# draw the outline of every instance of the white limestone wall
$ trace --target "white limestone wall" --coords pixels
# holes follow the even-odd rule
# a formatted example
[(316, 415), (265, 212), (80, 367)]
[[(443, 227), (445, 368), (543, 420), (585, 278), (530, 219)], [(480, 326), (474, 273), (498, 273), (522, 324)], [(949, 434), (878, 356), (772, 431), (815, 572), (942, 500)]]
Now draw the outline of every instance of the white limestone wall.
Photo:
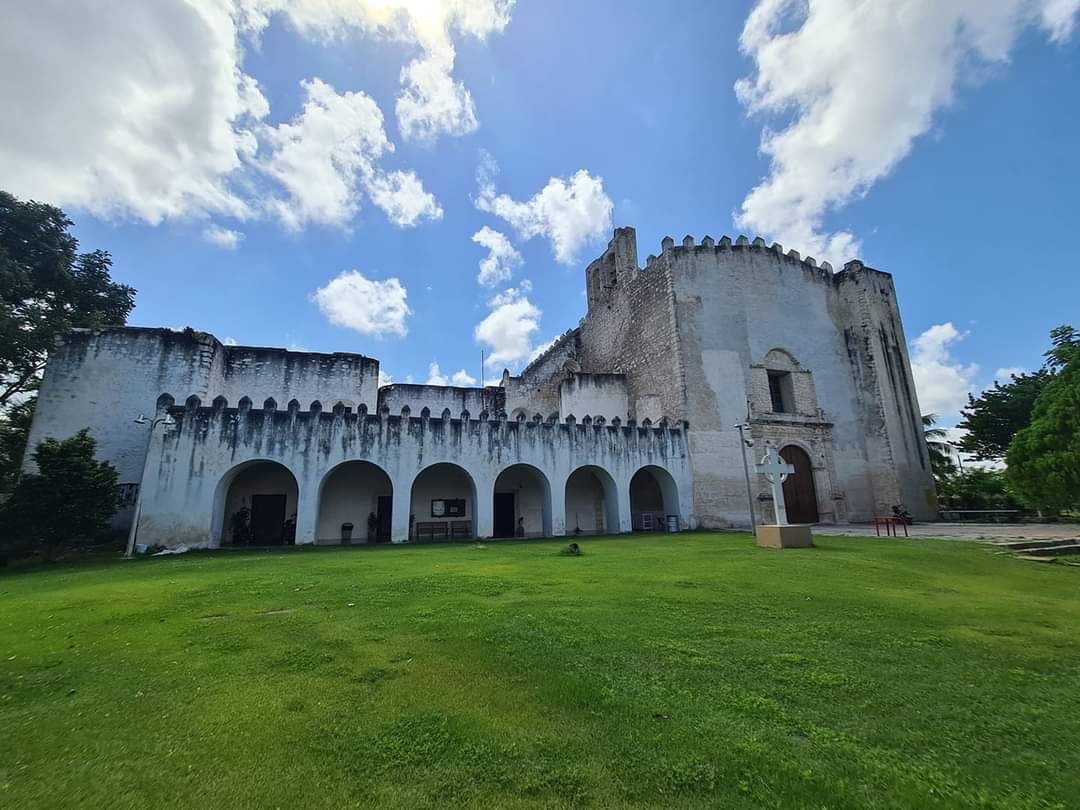
[[(136, 484), (142, 475), (150, 426), (133, 423), (141, 413), (153, 418), (160, 394), (169, 393), (180, 404), (193, 394), (206, 403), (222, 395), (234, 406), (246, 394), (258, 408), (271, 396), (282, 409), (294, 397), (306, 408), (317, 399), (329, 410), (335, 401), (366, 402), (373, 409), (378, 397), (378, 361), (360, 355), (301, 353), (249, 347), (226, 347), (212, 335), (200, 332), (132, 327), (117, 327), (98, 330), (80, 330), (71, 334), (52, 351), (44, 373), (28, 444), (31, 449), (46, 437), (64, 439), (87, 427), (97, 442), (97, 457), (115, 464), (121, 484)], [(133, 512), (129, 507), (114, 516), (114, 527), (127, 528)], [(33, 469), (32, 454), (27, 453), (24, 469)]]
[[(319, 515), (316, 530), (316, 543), (332, 544), (340, 541), (342, 523), (353, 523), (353, 539), (362, 540), (366, 537), (369, 514), (377, 513), (379, 496), (392, 495), (392, 485), (385, 473), (373, 465), (361, 462), (344, 462), (329, 472), (324, 479), (320, 497), (323, 507)], [(233, 513), (227, 509), (226, 516)]]
[(179, 425), (156, 435), (143, 476), (143, 515), (139, 529), (139, 542), (170, 545), (216, 546), (221, 540), (230, 472), (245, 463), (261, 459), (279, 462), (291, 471), (298, 482), (297, 543), (314, 543), (319, 519), (319, 492), (326, 473), (347, 459), (362, 459), (374, 463), (387, 473), (393, 484), (392, 540), (399, 543), (409, 539), (409, 518), (417, 502), (435, 497), (454, 497), (440, 488), (413, 497), (413, 483), (419, 472), (438, 462), (457, 464), (468, 472), (475, 486), (475, 525), (479, 538), (493, 535), (493, 493), (499, 472), (521, 462), (542, 470), (550, 486), (552, 535), (565, 534), (566, 482), (572, 472), (583, 465), (596, 465), (611, 476), (616, 494), (618, 525), (606, 527), (608, 531), (630, 531), (629, 482), (635, 471), (653, 464), (668, 471), (677, 483), (681, 524), (689, 529), (695, 526), (684, 434), (679, 429), (519, 423), (504, 421), (404, 418), (392, 416), (224, 409), (199, 407), (173, 410)]
[(629, 415), (629, 405), (625, 376), (618, 374), (575, 373), (560, 384), (560, 413), (562, 417), (573, 415), (579, 420), (589, 415), (594, 419), (601, 416), (608, 420), (616, 417), (624, 421)]

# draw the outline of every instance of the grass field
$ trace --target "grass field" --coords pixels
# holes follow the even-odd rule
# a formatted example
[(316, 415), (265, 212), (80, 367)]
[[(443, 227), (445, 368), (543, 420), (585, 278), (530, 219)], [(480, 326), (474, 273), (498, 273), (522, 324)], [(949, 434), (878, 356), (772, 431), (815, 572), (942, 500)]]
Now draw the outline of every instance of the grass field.
[(10, 573), (0, 578), (0, 805), (7, 808), (100, 807), (296, 808), (391, 807), (1079, 807), (1080, 798), (1080, 568), (1028, 564), (967, 543), (818, 538), (818, 550), (773, 552), (756, 549), (746, 534), (582, 540), (583, 557), (559, 557), (560, 542), (203, 555)]

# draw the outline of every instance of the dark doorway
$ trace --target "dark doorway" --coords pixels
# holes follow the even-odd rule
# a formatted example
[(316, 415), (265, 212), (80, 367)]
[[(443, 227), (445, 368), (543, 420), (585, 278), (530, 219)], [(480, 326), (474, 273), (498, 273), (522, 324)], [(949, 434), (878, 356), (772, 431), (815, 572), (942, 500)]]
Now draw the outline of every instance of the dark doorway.
[(811, 462), (807, 453), (797, 446), (790, 445), (783, 448), (780, 452), (781, 457), (796, 468), (794, 474), (788, 476), (783, 485), (783, 489), (788, 521), (794, 524), (806, 524), (817, 523), (819, 519)]
[(283, 543), (286, 505), (286, 494), (256, 494), (251, 496), (251, 516), (250, 520), (252, 544), (257, 545), (277, 545)]
[(377, 521), (376, 542), (384, 543), (390, 541), (392, 510), (392, 496), (379, 496), (377, 500)]
[(515, 496), (513, 492), (505, 493), (495, 492), (494, 497), (494, 537), (513, 537), (515, 533)]

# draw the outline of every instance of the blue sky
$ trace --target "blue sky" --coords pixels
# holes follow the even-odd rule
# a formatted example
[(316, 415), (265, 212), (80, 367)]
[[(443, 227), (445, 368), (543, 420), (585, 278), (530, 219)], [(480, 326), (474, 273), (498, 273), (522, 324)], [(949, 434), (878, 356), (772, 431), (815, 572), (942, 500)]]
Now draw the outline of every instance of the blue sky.
[[(23, 125), (0, 138), (0, 184), (14, 193), (63, 205), (85, 249), (105, 248), (115, 256), (114, 276), (139, 289), (133, 324), (195, 327), (246, 344), (358, 352), (377, 357), (394, 381), (428, 381), (431, 363), (461, 383), (480, 376), (480, 349), (497, 355), (486, 376), (521, 367), (542, 344), (577, 324), (585, 309), (583, 268), (605, 245), (613, 225), (636, 227), (641, 261), (667, 236), (759, 234), (834, 263), (856, 256), (894, 274), (923, 402), (952, 422), (966, 391), (985, 387), (1000, 369), (1037, 367), (1052, 326), (1079, 322), (1080, 276), (1070, 238), (1080, 229), (1078, 131), (1080, 127), (1080, 34), (1072, 32), (1080, 0), (836, 3), (738, 2), (529, 2), (430, 0), (383, 17), (376, 2), (162, 0), (149, 9), (96, 12), (83, 3), (42, 3), (16, 10), (0, 47), (23, 71), (0, 81), (0, 97)], [(472, 238), (486, 226), (520, 260), (495, 265), (495, 283), (477, 282), (487, 250)], [(763, 133), (779, 134), (771, 156), (762, 152)], [(418, 82), (403, 81), (402, 68), (418, 62)], [(404, 95), (414, 100), (412, 118), (395, 109)]]

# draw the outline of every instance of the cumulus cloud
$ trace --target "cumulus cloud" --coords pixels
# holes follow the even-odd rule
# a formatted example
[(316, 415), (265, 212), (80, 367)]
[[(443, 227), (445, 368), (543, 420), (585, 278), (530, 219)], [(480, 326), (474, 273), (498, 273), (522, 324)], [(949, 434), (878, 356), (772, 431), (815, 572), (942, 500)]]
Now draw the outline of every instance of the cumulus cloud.
[(483, 286), (491, 287), (503, 282), (510, 280), (515, 269), (521, 266), (523, 261), (521, 256), (504, 234), (485, 225), (472, 236), (472, 241), (488, 249), (489, 253), (479, 264), (480, 270), (477, 280)]
[(362, 189), (394, 224), (402, 227), (415, 225), (422, 219), (439, 219), (444, 214), (433, 195), (426, 192), (414, 172), (396, 171), (385, 175), (378, 166), (379, 159), (395, 149), (384, 131), (382, 113), (372, 99), (362, 92), (339, 92), (318, 78), (301, 83), (307, 97), (302, 110), (292, 121), (267, 130), (265, 139), (272, 151), (261, 167), (287, 191), (287, 197), (273, 199), (269, 205), (286, 226), (295, 230), (309, 223), (341, 226), (351, 220), (359, 209)]
[(6, 14), (0, 34), (6, 69), (0, 73), (0, 94), (5, 106), (5, 126), (0, 129), (0, 171), (5, 188), (21, 197), (40, 199), (105, 218), (126, 218), (157, 224), (168, 218), (224, 216), (241, 221), (274, 213), (292, 228), (311, 222), (343, 226), (357, 211), (364, 193), (400, 227), (441, 217), (441, 209), (413, 172), (382, 170), (376, 161), (393, 151), (379, 110), (363, 92), (338, 93), (316, 77), (303, 84), (303, 111), (289, 123), (269, 126), (270, 107), (255, 79), (244, 71), (245, 55), (277, 14), (304, 36), (317, 41), (339, 40), (350, 32), (391, 38), (418, 48), (421, 56), (403, 70), (399, 112), (404, 136), (429, 138), (468, 131), (478, 126), (471, 96), (452, 76), (455, 37), (485, 38), (503, 30), (509, 21), (513, 0), (163, 0), (135, 4), (40, 0)]
[(916, 139), (932, 128), (934, 112), (953, 103), (959, 73), (966, 64), (1005, 62), (1020, 32), (1031, 25), (1043, 27), (1055, 41), (1065, 41), (1072, 32), (1080, 0), (908, 0), (904, 3), (837, 0), (807, 4), (801, 0), (759, 0), (745, 24), (740, 41), (742, 51), (755, 61), (756, 73), (736, 83), (736, 94), (750, 113), (793, 115), (780, 129), (764, 128), (760, 148), (770, 161), (769, 175), (747, 195), (735, 217), (739, 226), (839, 264), (853, 257), (861, 245), (848, 231), (826, 232), (824, 217), (865, 193), (907, 155)]
[(967, 394), (974, 390), (974, 381), (979, 369), (977, 365), (958, 362), (952, 355), (952, 347), (965, 338), (967, 333), (960, 333), (950, 321), (930, 327), (911, 342), (912, 350), (910, 360), (920, 406), (924, 413), (932, 413), (943, 418), (955, 416), (967, 403)]
[(994, 379), (1002, 383), (1005, 383), (1011, 381), (1012, 377), (1021, 375), (1025, 373), (1025, 369), (1021, 367), (1004, 367), (997, 369), (994, 373)]
[(384, 211), (392, 223), (400, 227), (411, 227), (417, 225), (422, 219), (437, 220), (442, 218), (444, 212), (433, 195), (425, 191), (421, 182), (414, 172), (395, 171), (388, 174), (375, 176), (368, 186), (368, 191), (375, 205)]
[(546, 186), (526, 201), (516, 201), (506, 194), (497, 194), (494, 182), (498, 167), (487, 153), (481, 156), (478, 178), (479, 192), (474, 204), (478, 209), (498, 216), (514, 228), (520, 239), (527, 240), (541, 235), (549, 240), (556, 259), (562, 264), (573, 264), (581, 248), (606, 236), (612, 229), (613, 203), (604, 190), (602, 178), (592, 176), (583, 168), (568, 178), (550, 178)]
[(395, 107), (399, 129), (405, 139), (432, 140), (442, 135), (464, 135), (477, 129), (478, 121), (471, 93), (451, 75), (456, 55), (454, 36), (466, 36), (482, 40), (505, 29), (509, 22), (514, 0), (322, 0), (247, 0), (259, 25), (263, 25), (270, 14), (280, 11), (302, 32), (323, 37), (338, 37), (353, 30), (390, 37), (420, 47), (421, 55), (402, 68), (400, 76), (402, 88)]
[(380, 387), (393, 384), (393, 379), (390, 374), (389, 374), (380, 368), (379, 372), (378, 383)]
[(221, 248), (228, 250), (232, 250), (236, 249), (244, 238), (244, 234), (238, 231), (229, 229), (216, 225), (210, 225), (202, 230), (202, 236), (204, 240)]
[(474, 329), (474, 338), (488, 349), (485, 366), (496, 368), (500, 366), (516, 364), (533, 357), (535, 348), (532, 344), (533, 336), (538, 331), (542, 311), (528, 300), (527, 294), (532, 288), (526, 280), (519, 288), (511, 288), (493, 297), (489, 303), (491, 311)]
[(222, 214), (242, 219), (251, 213), (250, 203), (232, 189), (229, 179), (258, 149), (254, 127), (268, 113), (269, 105), (252, 78), (241, 71), (237, 26), (224, 3), (171, 0), (129, 4), (42, 0), (7, 8), (0, 29), (0, 49), (6, 68), (0, 72), (0, 96), (4, 104), (4, 126), (0, 128), (0, 172), (5, 188), (15, 194), (82, 209), (97, 216), (133, 218), (156, 224), (169, 217)]
[(478, 380), (469, 374), (463, 369), (453, 373), (450, 377), (443, 375), (437, 362), (432, 362), (429, 367), (429, 373), (426, 385), (446, 386), (467, 387), (474, 386)]
[(237, 346), (238, 342), (235, 338), (226, 336), (222, 341), (223, 345), (228, 346)]
[(396, 277), (381, 281), (368, 279), (357, 270), (343, 272), (323, 287), (316, 290), (311, 297), (331, 323), (368, 335), (379, 337), (386, 334), (405, 336), (407, 332), (406, 320), (411, 311), (406, 302), (407, 290)]

